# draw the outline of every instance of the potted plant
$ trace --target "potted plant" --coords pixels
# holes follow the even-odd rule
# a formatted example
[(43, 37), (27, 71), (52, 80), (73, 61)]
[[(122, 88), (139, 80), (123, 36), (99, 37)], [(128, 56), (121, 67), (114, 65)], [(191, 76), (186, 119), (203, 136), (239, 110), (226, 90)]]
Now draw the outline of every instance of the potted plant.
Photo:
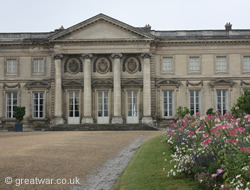
[(15, 125), (15, 131), (23, 131), (23, 124), (21, 122), (23, 119), (26, 112), (25, 109), (25, 107), (17, 106), (16, 108), (15, 106), (14, 113), (14, 117), (16, 118), (17, 122)]

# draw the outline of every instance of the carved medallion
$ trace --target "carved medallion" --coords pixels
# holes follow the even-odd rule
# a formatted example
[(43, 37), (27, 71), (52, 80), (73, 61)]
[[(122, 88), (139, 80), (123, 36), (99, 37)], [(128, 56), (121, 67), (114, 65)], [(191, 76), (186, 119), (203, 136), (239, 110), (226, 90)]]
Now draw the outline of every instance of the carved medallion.
[(125, 65), (127, 73), (128, 72), (132, 74), (138, 71), (139, 65), (138, 60), (136, 58), (132, 57), (127, 59)]
[(108, 59), (104, 57), (102, 57), (98, 59), (96, 63), (96, 68), (97, 72), (102, 73), (100, 74), (104, 74), (108, 72), (110, 68), (110, 64)]
[(77, 74), (80, 70), (81, 65), (80, 61), (76, 58), (70, 58), (67, 62), (67, 71), (72, 74)]

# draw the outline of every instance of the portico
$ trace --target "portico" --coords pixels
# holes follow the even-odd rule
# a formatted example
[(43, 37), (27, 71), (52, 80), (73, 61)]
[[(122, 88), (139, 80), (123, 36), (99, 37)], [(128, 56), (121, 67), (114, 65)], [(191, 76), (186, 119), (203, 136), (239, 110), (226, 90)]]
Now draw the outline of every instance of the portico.
[[(106, 124), (141, 123), (149, 125), (153, 124), (151, 113), (150, 74), (150, 53), (136, 53), (132, 54), (124, 53), (97, 54), (93, 53), (79, 55), (77, 54), (61, 54), (55, 58), (55, 103), (55, 117), (54, 121), (58, 124), (66, 123), (71, 124), (89, 124), (93, 123)], [(131, 83), (131, 80), (126, 77), (130, 76), (133, 81), (142, 81), (142, 86), (138, 88), (136, 83), (130, 85), (130, 88), (122, 87), (122, 78)], [(64, 105), (58, 106), (59, 101), (67, 103)], [(62, 88), (68, 89), (63, 96)], [(74, 74), (74, 68), (78, 72)], [(82, 73), (81, 70), (76, 68), (83, 68)], [(139, 108), (143, 106), (143, 110)], [(64, 67), (61, 65), (67, 65)]]

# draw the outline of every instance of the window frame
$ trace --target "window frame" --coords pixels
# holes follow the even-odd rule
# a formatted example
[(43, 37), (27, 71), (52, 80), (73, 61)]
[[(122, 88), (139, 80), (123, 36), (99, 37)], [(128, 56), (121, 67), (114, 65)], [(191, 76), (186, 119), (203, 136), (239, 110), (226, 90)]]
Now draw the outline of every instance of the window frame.
[[(161, 91), (162, 98), (160, 99), (162, 99), (161, 103), (162, 107), (162, 117), (167, 118), (173, 118), (175, 115), (175, 97), (174, 99), (175, 95), (175, 90), (169, 89), (165, 89)], [(165, 112), (165, 107), (164, 98), (165, 98), (164, 96), (164, 92), (168, 92), (167, 95), (168, 103), (169, 101), (169, 92), (172, 92), (172, 115), (165, 116), (164, 114)], [(167, 110), (169, 114), (169, 104), (168, 106), (168, 110)]]
[[(197, 110), (196, 109), (196, 103), (197, 105), (196, 100), (197, 95), (196, 97), (197, 94), (195, 93), (199, 92), (199, 97), (198, 95), (199, 99), (198, 105), (199, 107), (198, 106), (198, 111), (201, 115), (201, 90), (199, 89), (190, 89), (189, 92), (189, 103), (190, 115), (192, 115), (191, 113), (191, 91), (195, 92), (194, 93), (194, 98), (193, 96), (194, 100), (194, 110)], [(194, 111), (194, 114), (193, 115), (196, 116), (196, 113), (198, 112)]]
[[(201, 74), (201, 56), (197, 56), (193, 55), (192, 56), (188, 56), (188, 74)], [(198, 58), (199, 62), (199, 71), (195, 71), (191, 70), (190, 69), (191, 64), (189, 63), (191, 63), (190, 60), (191, 59), (193, 58)]]
[[(216, 75), (218, 72), (219, 74), (224, 73), (228, 73), (229, 69), (229, 63), (228, 56), (224, 55), (216, 55), (215, 58), (215, 71)], [(217, 58), (219, 58), (220, 57), (225, 57), (226, 63), (226, 70), (224, 71), (218, 71), (217, 68)]]
[[(228, 102), (229, 98), (229, 93), (228, 89), (222, 89), (218, 88), (218, 90), (217, 88), (215, 92), (216, 94), (216, 110), (218, 111), (223, 115), (229, 111), (228, 109), (229, 107), (229, 100)], [(223, 102), (221, 103), (222, 107), (222, 110), (219, 110), (218, 107), (218, 96), (217, 92), (220, 91), (221, 91), (221, 95), (223, 95), (222, 91), (223, 92), (224, 91), (226, 92), (225, 101), (225, 106), (226, 110), (225, 108), (226, 112), (224, 113), (221, 112), (224, 110), (223, 103), (224, 103), (223, 100), (223, 96), (221, 96), (221, 98), (220, 102)]]
[[(45, 114), (46, 108), (45, 110), (46, 102), (46, 92), (44, 91), (33, 91), (32, 94), (32, 119), (38, 120), (40, 119), (44, 119), (45, 117), (45, 116), (46, 112)], [(37, 107), (38, 107), (37, 113), (38, 111), (38, 117), (35, 117), (35, 113), (34, 115), (35, 111), (34, 98), (34, 94), (36, 93), (39, 93), (38, 103)], [(43, 111), (43, 117), (40, 117), (40, 111), (41, 113), (40, 108), (40, 98), (41, 100), (40, 96), (40, 93), (43, 93), (43, 108), (42, 113)]]
[[(15, 119), (14, 114), (14, 105), (13, 100), (14, 102), (13, 98), (13, 94), (16, 93), (16, 98), (17, 102), (16, 103), (16, 108), (19, 104), (19, 95), (18, 91), (6, 91), (5, 94), (5, 118), (9, 120)], [(9, 107), (8, 100), (8, 94), (11, 94), (11, 108), (10, 113), (11, 111), (11, 117), (8, 116), (8, 105)]]
[[(9, 57), (5, 58), (5, 76), (9, 76), (14, 77), (19, 76), (19, 58), (15, 57)], [(16, 60), (16, 73), (8, 73), (8, 60)]]
[[(245, 73), (249, 74), (250, 73), (250, 69), (246, 71), (244, 69), (244, 57), (249, 57), (250, 60), (250, 55), (243, 55), (242, 58), (242, 73), (245, 74)], [(249, 69), (250, 67), (250, 61), (249, 63)]]
[[(175, 60), (174, 56), (162, 56), (161, 59), (161, 73), (166, 74), (174, 74), (175, 70), (174, 64), (175, 66)], [(172, 59), (172, 70), (170, 71), (166, 70), (165, 72), (163, 68), (164, 68), (164, 59), (167, 58), (165, 59), (170, 58)]]
[[(39, 76), (47, 74), (46, 73), (46, 61), (45, 57), (34, 57), (33, 56), (32, 61), (31, 65), (32, 63), (31, 70), (32, 76)], [(36, 72), (34, 71), (35, 67), (35, 62), (33, 61), (38, 60), (40, 59), (43, 60), (43, 72)]]

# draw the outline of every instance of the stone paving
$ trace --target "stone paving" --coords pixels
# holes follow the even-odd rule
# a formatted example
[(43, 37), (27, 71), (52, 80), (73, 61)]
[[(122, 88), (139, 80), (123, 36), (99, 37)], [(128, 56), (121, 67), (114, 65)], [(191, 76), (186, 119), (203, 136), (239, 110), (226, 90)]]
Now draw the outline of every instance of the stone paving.
[[(0, 189), (23, 189), (27, 190), (40, 189), (92, 189), (110, 189), (125, 167), (141, 144), (148, 139), (163, 133), (162, 131), (127, 131), (85, 132), (78, 131), (74, 132), (25, 132), (21, 133), (9, 132), (0, 132)], [(41, 185), (29, 184), (25, 184), (25, 180), (34, 183), (34, 180), (49, 179), (53, 179), (53, 184), (45, 184)], [(79, 179), (80, 184), (54, 184), (56, 179), (66, 179), (67, 183), (76, 182), (75, 178)], [(12, 184), (5, 184), (5, 177), (12, 177)], [(22, 184), (18, 184), (22, 181)]]

